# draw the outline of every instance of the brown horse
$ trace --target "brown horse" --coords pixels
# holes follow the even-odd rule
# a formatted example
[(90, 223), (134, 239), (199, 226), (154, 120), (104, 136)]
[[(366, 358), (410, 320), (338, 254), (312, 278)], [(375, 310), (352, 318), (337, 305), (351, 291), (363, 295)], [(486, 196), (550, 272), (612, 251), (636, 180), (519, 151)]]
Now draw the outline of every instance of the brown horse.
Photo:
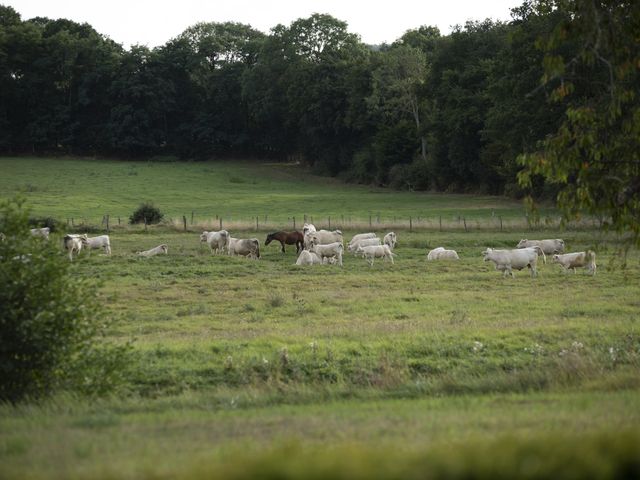
[(296, 245), (296, 253), (299, 253), (303, 248), (304, 243), (303, 242), (304, 238), (302, 233), (298, 231), (287, 232), (283, 231), (280, 231), (268, 234), (265, 242), (265, 246), (270, 244), (274, 240), (278, 240), (281, 244), (281, 249), (284, 254), (285, 250), (285, 244), (290, 245)]

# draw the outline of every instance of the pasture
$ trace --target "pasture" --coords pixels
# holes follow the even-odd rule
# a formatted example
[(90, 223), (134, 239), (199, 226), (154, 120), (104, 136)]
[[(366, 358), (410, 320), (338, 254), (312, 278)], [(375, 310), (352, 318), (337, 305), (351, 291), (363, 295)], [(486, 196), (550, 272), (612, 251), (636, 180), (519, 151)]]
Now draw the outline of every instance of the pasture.
[[(399, 230), (395, 265), (378, 261), (372, 266), (346, 252), (343, 266), (296, 267), (294, 246), (282, 255), (278, 242), (263, 246), (269, 228), (230, 233), (261, 239), (261, 260), (212, 255), (199, 240), (198, 224), (183, 232), (166, 225), (144, 230), (140, 227), (115, 228), (111, 233), (112, 256), (83, 252), (72, 267), (80, 280), (98, 279), (101, 298), (110, 317), (116, 320), (110, 339), (125, 342), (133, 339), (133, 354), (124, 388), (109, 398), (88, 399), (62, 394), (46, 401), (0, 406), (0, 476), (4, 478), (280, 478), (309, 477), (380, 478), (474, 473), (489, 478), (500, 470), (526, 476), (558, 474), (560, 465), (570, 464), (575, 472), (609, 472), (623, 464), (637, 469), (640, 417), (640, 255), (633, 249), (621, 269), (616, 239), (588, 229), (542, 232), (515, 229), (470, 231), (429, 229)], [(472, 219), (494, 209), (505, 216), (521, 217), (519, 203), (488, 197), (400, 193), (344, 184), (312, 176), (295, 166), (139, 163), (86, 160), (0, 159), (2, 198), (22, 190), (37, 215), (66, 219), (106, 214), (127, 216), (142, 200), (151, 200), (174, 217), (186, 209), (249, 218), (258, 207), (275, 219), (305, 213), (318, 216), (348, 214), (362, 218), (377, 210), (389, 217), (398, 212), (435, 216), (460, 212)], [(506, 279), (480, 256), (485, 247), (512, 247), (520, 238), (541, 236), (564, 237), (569, 251), (597, 248), (598, 275), (564, 274), (557, 264), (539, 265), (539, 277), (532, 280), (526, 270)], [(427, 262), (427, 250), (440, 245), (458, 250), (460, 261)], [(169, 245), (169, 254), (140, 259), (134, 253), (163, 243)], [(72, 205), (61, 194), (70, 189), (78, 196)], [(115, 175), (132, 168), (147, 172), (143, 175)], [(229, 181), (233, 178), (255, 178), (257, 183)], [(291, 203), (307, 202), (291, 214)], [(93, 184), (89, 172), (102, 172)], [(345, 230), (345, 239), (362, 230)], [(62, 232), (55, 232), (51, 240), (59, 243)]]

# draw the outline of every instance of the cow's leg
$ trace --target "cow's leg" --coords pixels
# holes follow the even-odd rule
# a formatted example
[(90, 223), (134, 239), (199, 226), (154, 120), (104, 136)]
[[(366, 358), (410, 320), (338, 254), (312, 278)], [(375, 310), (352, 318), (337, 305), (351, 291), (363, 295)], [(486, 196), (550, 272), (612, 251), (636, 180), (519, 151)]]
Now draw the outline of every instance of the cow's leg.
[(279, 242), (281, 243), (281, 252), (284, 253), (285, 253), (285, 242), (283, 241)]

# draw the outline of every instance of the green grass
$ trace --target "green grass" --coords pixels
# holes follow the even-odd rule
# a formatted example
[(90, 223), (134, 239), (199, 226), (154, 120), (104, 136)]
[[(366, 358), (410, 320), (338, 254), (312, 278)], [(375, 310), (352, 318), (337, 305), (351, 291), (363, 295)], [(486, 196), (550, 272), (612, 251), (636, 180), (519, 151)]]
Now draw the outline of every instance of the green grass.
[(65, 221), (70, 218), (92, 224), (99, 223), (104, 215), (110, 215), (112, 225), (120, 218), (124, 222), (137, 206), (144, 201), (153, 201), (168, 218), (180, 220), (184, 214), (190, 221), (192, 211), (197, 222), (223, 217), (225, 222), (244, 221), (255, 225), (255, 217), (259, 216), (259, 224), (288, 227), (295, 216), (299, 227), (305, 217), (319, 224), (328, 225), (330, 216), (332, 225), (347, 225), (350, 221), (379, 222), (408, 222), (410, 215), (415, 223), (428, 220), (438, 226), (441, 215), (443, 224), (463, 228), (462, 216), (468, 221), (468, 228), (474, 228), (479, 224), (499, 226), (499, 219), (522, 222), (524, 215), (522, 203), (504, 198), (475, 195), (450, 195), (402, 192), (367, 186), (344, 184), (335, 179), (310, 175), (305, 168), (294, 164), (260, 163), (241, 161), (177, 163), (56, 158), (0, 158), (0, 193), (4, 198), (20, 193), (26, 196), (36, 215), (54, 217)]
[[(479, 254), (486, 247), (513, 246), (522, 236), (551, 235), (523, 230), (485, 231), (399, 230), (396, 265), (377, 261), (371, 269), (364, 260), (347, 255), (343, 266), (296, 267), (294, 250), (281, 255), (278, 245), (263, 246), (261, 261), (211, 255), (199, 241), (197, 230), (184, 233), (162, 225), (145, 232), (140, 228), (116, 229), (111, 233), (113, 256), (83, 253), (73, 266), (77, 278), (101, 281), (100, 294), (109, 316), (118, 320), (109, 339), (120, 343), (135, 339), (125, 386), (111, 398), (84, 399), (62, 394), (51, 399), (14, 406), (0, 404), (0, 478), (298, 478), (313, 477), (408, 478), (413, 477), (490, 478), (586, 476), (621, 479), (636, 468), (640, 403), (640, 254), (632, 249), (622, 270), (615, 240), (592, 230), (551, 231), (575, 251), (597, 245), (598, 275), (564, 275), (556, 264), (540, 265), (536, 280), (524, 271), (504, 280)], [(244, 188), (255, 187), (266, 198), (285, 190), (304, 198), (306, 188), (337, 206), (340, 193), (364, 215), (369, 196), (385, 196), (387, 212), (401, 206), (418, 211), (421, 200), (433, 198), (433, 214), (452, 206), (465, 214), (476, 210), (479, 196), (415, 195), (395, 192), (374, 193), (369, 187), (348, 186), (287, 170), (294, 167), (261, 165), (137, 163), (175, 186), (195, 184), (184, 192), (186, 207), (200, 209), (202, 189), (226, 207), (215, 191), (222, 191), (244, 214), (260, 203)], [(44, 195), (47, 182), (31, 178), (32, 192), (26, 194), (38, 215), (66, 216), (71, 210), (59, 193)], [(129, 191), (148, 188), (148, 177), (127, 174), (126, 187), (115, 188), (113, 180), (92, 187), (118, 205)], [(56, 159), (66, 169), (112, 172), (133, 168), (127, 163)], [(3, 197), (6, 185), (23, 185), (29, 175), (18, 167), (47, 164), (45, 159), (0, 159), (13, 167), (11, 178), (1, 177)], [(427, 250), (441, 245), (458, 250), (459, 262), (426, 262)], [(143, 259), (134, 252), (167, 243), (170, 255)], [(206, 167), (219, 172), (209, 190), (196, 173)], [(268, 228), (238, 232), (264, 240)], [(518, 207), (501, 199), (488, 199), (509, 211), (516, 212)], [(88, 199), (92, 189), (82, 181), (77, 196)], [(260, 172), (254, 185), (245, 172)], [(152, 190), (169, 199), (168, 187)], [(86, 205), (78, 207), (83, 215), (91, 215)], [(345, 228), (346, 239), (358, 230)]]

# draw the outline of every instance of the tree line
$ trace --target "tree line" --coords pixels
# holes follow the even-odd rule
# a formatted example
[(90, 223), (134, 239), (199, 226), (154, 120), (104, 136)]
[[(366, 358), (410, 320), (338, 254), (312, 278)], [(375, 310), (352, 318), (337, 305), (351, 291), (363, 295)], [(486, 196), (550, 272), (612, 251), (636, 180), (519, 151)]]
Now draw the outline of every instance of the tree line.
[[(274, 28), (267, 34), (240, 23), (198, 23), (157, 49), (138, 45), (125, 49), (87, 24), (37, 17), (24, 21), (12, 7), (0, 6), (0, 151), (105, 155), (132, 158), (154, 155), (172, 155), (187, 159), (238, 156), (300, 160), (324, 174), (341, 176), (345, 180), (414, 190), (471, 191), (513, 195), (557, 189), (542, 167), (517, 178), (523, 167), (538, 161), (522, 155), (552, 150), (548, 140), (566, 125), (567, 111), (577, 104), (599, 105), (613, 95), (607, 84), (623, 65), (634, 74), (623, 79), (626, 85), (638, 76), (633, 54), (619, 60), (610, 55), (617, 48), (636, 48), (637, 6), (626, 0), (528, 0), (513, 10), (511, 22), (471, 21), (443, 36), (436, 27), (422, 26), (408, 31), (392, 44), (368, 46), (339, 19), (318, 13)], [(591, 57), (584, 53), (589, 24), (612, 18), (602, 38), (626, 32), (627, 45), (591, 45)]]

